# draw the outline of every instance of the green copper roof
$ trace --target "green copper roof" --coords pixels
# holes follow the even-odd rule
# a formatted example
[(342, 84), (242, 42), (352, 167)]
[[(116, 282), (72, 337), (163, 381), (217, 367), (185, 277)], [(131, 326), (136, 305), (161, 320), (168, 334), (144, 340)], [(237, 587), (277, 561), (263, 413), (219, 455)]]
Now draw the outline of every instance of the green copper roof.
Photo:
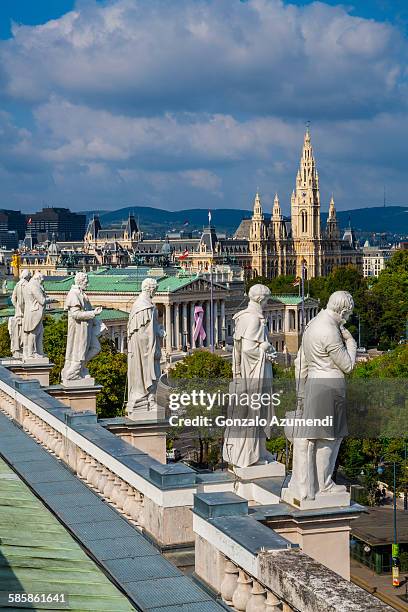
[[(59, 522), (33, 494), (5, 462), (0, 459), (0, 591), (34, 593), (65, 593), (69, 605), (64, 609), (78, 611), (105, 611), (118, 612), (135, 610), (127, 598), (113, 585), (99, 568), (85, 553)], [(45, 604), (38, 607), (31, 603), (30, 609), (52, 610), (56, 608)], [(2, 600), (1, 609), (9, 609)]]
[(127, 320), (129, 316), (129, 313), (116, 309), (106, 309), (104, 308), (101, 314), (97, 316), (97, 318), (103, 320), (101, 321), (122, 320)]
[[(101, 314), (96, 317), (104, 321), (121, 320), (128, 319), (129, 313), (118, 309), (114, 309), (104, 308)], [(10, 308), (0, 309), (0, 322), (4, 322), (6, 320), (10, 317), (14, 316), (15, 310), (13, 306)], [(67, 312), (62, 308), (47, 310), (47, 315), (57, 318), (61, 318), (60, 317)]]
[[(296, 295), (291, 295), (287, 294), (289, 295), (272, 295), (273, 299), (287, 305), (297, 305), (301, 303), (302, 299), (300, 296)], [(305, 300), (310, 299), (308, 295), (305, 299)]]
[[(87, 288), (87, 292), (108, 292), (131, 293), (136, 294), (141, 291), (142, 278), (136, 278), (134, 274), (88, 274), (89, 283)], [(162, 293), (173, 292), (193, 282), (198, 277), (195, 275), (182, 275), (178, 276), (161, 277), (157, 278), (158, 284), (158, 293)], [(66, 293), (74, 282), (74, 277), (70, 276), (60, 280), (50, 280), (44, 279), (44, 287), (47, 293), (60, 292)]]

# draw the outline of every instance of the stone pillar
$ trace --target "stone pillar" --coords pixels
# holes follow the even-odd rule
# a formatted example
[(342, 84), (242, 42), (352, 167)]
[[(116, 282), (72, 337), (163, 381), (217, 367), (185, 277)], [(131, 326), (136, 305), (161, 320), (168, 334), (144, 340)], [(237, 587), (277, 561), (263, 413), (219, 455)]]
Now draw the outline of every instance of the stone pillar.
[(205, 305), (205, 319), (206, 341), (206, 346), (210, 348), (211, 336), (211, 314), (210, 316), (211, 302), (206, 300)]
[(180, 305), (177, 303), (173, 305), (174, 315), (174, 347), (177, 349), (181, 349), (180, 334)]
[(49, 362), (48, 358), (44, 358), (35, 360), (34, 359), (29, 362), (23, 362), (23, 361), (10, 358), (6, 358), (1, 360), (0, 359), (0, 364), (9, 369), (16, 375), (25, 380), (37, 380), (41, 386), (48, 386), (50, 373), (55, 364)]
[(226, 339), (226, 323), (225, 304), (225, 300), (221, 300), (220, 304), (221, 312), (221, 322), (220, 320), (221, 326), (221, 340), (224, 344), (225, 343)]
[(195, 304), (193, 301), (190, 305), (190, 326), (191, 340), (190, 342), (191, 348), (195, 348), (194, 333), (194, 329), (195, 325), (194, 320), (194, 314)]
[(290, 311), (289, 309), (285, 309), (284, 313), (283, 324), (283, 331), (285, 332), (289, 332), (290, 330)]
[(186, 348), (188, 340), (188, 322), (187, 307), (187, 303), (183, 301), (182, 306), (182, 346), (183, 350), (186, 350)]
[(165, 344), (165, 348), (167, 353), (171, 353), (172, 341), (172, 329), (171, 312), (171, 308), (170, 304), (166, 304), (165, 307), (165, 327), (166, 333)]

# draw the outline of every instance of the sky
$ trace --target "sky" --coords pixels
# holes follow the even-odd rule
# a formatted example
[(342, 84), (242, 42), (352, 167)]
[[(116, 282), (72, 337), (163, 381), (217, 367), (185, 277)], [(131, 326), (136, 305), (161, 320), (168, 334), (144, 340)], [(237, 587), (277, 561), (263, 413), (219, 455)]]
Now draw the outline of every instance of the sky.
[(319, 172), (322, 210), (326, 212), (332, 192), (339, 210), (383, 205), (385, 189), (387, 205), (406, 205), (408, 110), (407, 106), (408, 4), (403, 0), (364, 0), (351, 3), (268, 0), (1, 0), (0, 5), (0, 207), (32, 211), (45, 206), (66, 206), (74, 210), (112, 210), (128, 206), (150, 206), (173, 210), (188, 208), (250, 208), (257, 188), (268, 213), (277, 191), (284, 213), (288, 215), (306, 125), (308, 121)]

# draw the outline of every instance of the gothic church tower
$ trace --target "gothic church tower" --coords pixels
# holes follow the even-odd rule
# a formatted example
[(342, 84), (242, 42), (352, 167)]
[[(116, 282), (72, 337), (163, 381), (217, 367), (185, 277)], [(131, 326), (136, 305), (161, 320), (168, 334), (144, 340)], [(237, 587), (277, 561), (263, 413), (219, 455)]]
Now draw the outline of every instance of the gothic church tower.
[(268, 276), (268, 252), (267, 229), (267, 224), (265, 220), (260, 197), (257, 191), (254, 201), (252, 220), (250, 230), (249, 240), (250, 246), (250, 252), (252, 256), (252, 269), (254, 275), (263, 276)]
[(300, 164), (296, 179), (296, 186), (291, 199), (291, 214), (292, 236), (296, 258), (296, 275), (300, 277), (302, 268), (302, 261), (304, 262), (306, 274), (309, 278), (320, 275), (321, 259), (321, 252), (320, 202), (319, 181), (311, 141), (309, 128), (305, 134)]

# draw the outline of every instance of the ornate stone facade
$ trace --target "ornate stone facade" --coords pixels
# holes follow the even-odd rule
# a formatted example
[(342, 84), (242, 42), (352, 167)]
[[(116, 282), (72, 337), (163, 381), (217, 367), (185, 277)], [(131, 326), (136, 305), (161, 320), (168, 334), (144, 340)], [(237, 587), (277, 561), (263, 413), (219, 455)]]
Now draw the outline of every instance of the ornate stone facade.
[[(182, 238), (159, 240), (143, 240), (137, 245), (136, 250), (140, 257), (147, 257), (160, 253), (166, 245), (170, 259), (181, 262), (185, 269), (191, 272), (203, 272), (217, 265), (230, 264), (238, 266), (244, 271), (245, 278), (253, 278), (259, 276), (270, 278), (280, 275), (292, 275), (301, 276), (302, 264), (304, 264), (305, 278), (327, 275), (336, 267), (352, 264), (362, 269), (362, 252), (357, 245), (351, 228), (348, 227), (342, 239), (336, 216), (336, 210), (333, 195), (330, 200), (327, 220), (323, 229), (321, 218), (319, 180), (309, 131), (306, 131), (295, 186), (291, 198), (291, 220), (283, 216), (278, 194), (275, 197), (271, 215), (265, 215), (259, 193), (255, 195), (252, 218), (242, 220), (233, 237), (221, 237), (212, 226), (205, 228), (200, 238)], [(182, 255), (182, 260), (177, 259)]]
[(353, 264), (361, 267), (361, 252), (347, 240), (340, 239), (340, 232), (336, 217), (336, 212), (333, 195), (330, 201), (326, 226), (322, 230), (320, 203), (319, 179), (312, 147), (310, 133), (306, 130), (299, 168), (296, 177), (296, 185), (291, 197), (291, 221), (285, 220), (282, 214), (278, 194), (275, 197), (270, 221), (265, 218), (259, 194), (255, 195), (252, 220), (237, 231), (236, 236), (248, 235), (249, 245), (251, 275), (269, 277), (293, 274), (300, 277), (303, 263), (306, 278), (326, 275), (336, 267), (349, 264)]

